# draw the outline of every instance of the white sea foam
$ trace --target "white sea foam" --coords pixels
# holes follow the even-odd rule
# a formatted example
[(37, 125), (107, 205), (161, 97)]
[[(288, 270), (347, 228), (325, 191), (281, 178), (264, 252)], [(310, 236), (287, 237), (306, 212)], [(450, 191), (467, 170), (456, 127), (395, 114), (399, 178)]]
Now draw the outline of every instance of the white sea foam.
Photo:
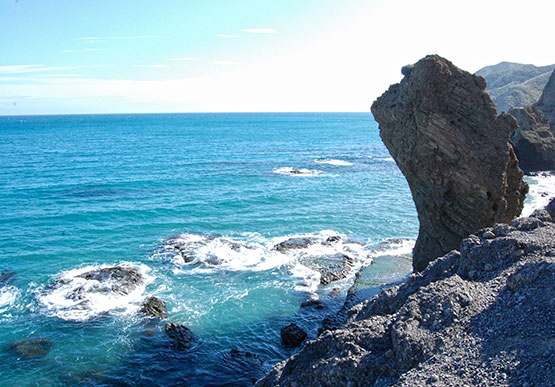
[(522, 216), (528, 216), (535, 210), (544, 208), (549, 202), (550, 198), (555, 197), (555, 175), (548, 172), (540, 173), (536, 176), (526, 176), (525, 179), (529, 185), (529, 191), (527, 195), (522, 213)]
[(273, 169), (273, 173), (284, 175), (304, 177), (322, 175), (324, 172), (320, 170), (314, 170), (302, 168), (303, 169), (298, 169), (291, 167), (283, 167), (279, 168)]
[(393, 158), (391, 157), (378, 157), (368, 156), (369, 159), (380, 161), (389, 162), (395, 162)]
[(369, 255), (370, 257), (374, 258), (382, 256), (400, 256), (411, 257), (414, 246), (416, 241), (413, 239), (386, 239), (380, 243), (372, 249)]
[(320, 164), (327, 164), (337, 166), (349, 166), (353, 165), (352, 163), (347, 161), (336, 159), (315, 159), (314, 162)]
[(114, 266), (115, 265), (88, 266), (62, 272), (54, 277), (54, 281), (51, 285), (38, 290), (38, 299), (48, 315), (57, 317), (65, 320), (84, 321), (108, 312), (122, 314), (128, 314), (136, 312), (142, 299), (146, 285), (152, 281), (152, 277), (147, 273), (151, 270), (147, 266), (124, 262), (116, 266), (136, 268), (144, 280), (128, 293), (109, 291), (110, 286), (118, 284), (108, 281), (100, 287), (97, 280), (79, 277), (83, 274), (91, 271)]
[(15, 286), (8, 285), (0, 288), (0, 313), (4, 313), (11, 309), (11, 308), (15, 303), (19, 295), (19, 291)]

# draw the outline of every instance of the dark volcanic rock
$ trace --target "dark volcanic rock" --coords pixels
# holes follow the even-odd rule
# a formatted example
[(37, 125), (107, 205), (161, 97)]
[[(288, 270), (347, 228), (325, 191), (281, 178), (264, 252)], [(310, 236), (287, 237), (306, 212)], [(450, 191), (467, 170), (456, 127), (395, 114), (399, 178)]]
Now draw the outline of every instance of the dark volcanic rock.
[(175, 348), (179, 350), (185, 350), (191, 347), (194, 339), (194, 337), (190, 329), (185, 326), (181, 324), (175, 323), (167, 323), (165, 326), (165, 331), (167, 335), (172, 341)]
[(275, 366), (266, 377), (258, 382), (257, 386), (386, 386), (425, 386), (431, 383), (448, 386), (484, 385), (523, 386), (552, 386), (555, 369), (553, 340), (555, 329), (555, 286), (555, 223), (548, 211), (535, 211), (533, 217), (516, 219), (511, 225), (500, 224), (484, 229), (462, 241), (459, 252), (454, 251), (432, 262), (423, 273), (413, 273), (403, 284), (387, 289), (368, 301), (354, 306), (348, 313), (349, 319), (339, 329), (325, 332), (316, 340), (307, 342), (298, 354)]
[(106, 291), (110, 290), (115, 293), (122, 294), (128, 294), (132, 291), (139, 285), (143, 283), (142, 275), (139, 273), (137, 269), (128, 267), (114, 266), (90, 271), (77, 276), (89, 280), (93, 280), (97, 281), (101, 284), (107, 286), (104, 288), (100, 288), (96, 291)]
[(302, 237), (298, 238), (291, 238), (278, 244), (273, 247), (273, 249), (278, 251), (284, 253), (292, 249), (299, 249), (306, 248), (311, 245), (319, 242), (318, 238), (310, 237)]
[(26, 357), (43, 357), (49, 352), (53, 345), (52, 341), (46, 338), (29, 338), (16, 341), (11, 344), (11, 347), (18, 355)]
[(300, 328), (296, 324), (292, 323), (291, 324), (281, 329), (280, 333), (283, 345), (289, 348), (293, 348), (298, 346), (307, 338), (307, 333)]
[(520, 214), (528, 187), (522, 180), (523, 175), (513, 150), (508, 141), (508, 136), (517, 126), (513, 117), (505, 113), (497, 116), (495, 106), (486, 92), (484, 79), (459, 69), (450, 62), (438, 56), (428, 56), (415, 64), (399, 85), (394, 85), (372, 104), (372, 112), (380, 127), (380, 136), (408, 181), (417, 210), (420, 224), (419, 234), (413, 253), (413, 266), (416, 271), (422, 271), (430, 261), (458, 247), (462, 239), (471, 233), (499, 222), (508, 222)]
[(354, 261), (352, 257), (344, 254), (339, 253), (337, 254), (318, 257), (311, 257), (309, 261), (305, 262), (306, 265), (317, 271), (321, 274), (320, 283), (322, 285), (326, 285), (332, 282), (346, 278), (351, 271)]
[(140, 312), (148, 316), (152, 317), (161, 318), (165, 318), (167, 310), (166, 307), (166, 303), (154, 296), (151, 296), (143, 302), (141, 307)]
[(555, 169), (555, 136), (548, 123), (548, 117), (541, 111), (532, 105), (527, 107), (513, 108), (508, 112), (517, 119), (519, 126), (511, 135), (510, 139), (518, 158), (520, 167), (527, 173), (538, 171), (551, 170)]

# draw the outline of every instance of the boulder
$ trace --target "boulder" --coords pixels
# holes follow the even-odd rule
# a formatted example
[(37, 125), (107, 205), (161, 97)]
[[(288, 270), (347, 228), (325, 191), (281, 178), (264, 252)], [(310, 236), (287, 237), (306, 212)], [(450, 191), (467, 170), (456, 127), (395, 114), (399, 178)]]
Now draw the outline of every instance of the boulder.
[(413, 251), (413, 267), (415, 271), (423, 271), (429, 262), (458, 247), (462, 239), (482, 228), (501, 222), (508, 222), (520, 214), (528, 187), (522, 179), (523, 175), (514, 152), (508, 141), (509, 135), (517, 126), (515, 119), (506, 113), (497, 116), (495, 106), (485, 89), (486, 84), (483, 78), (459, 69), (447, 60), (436, 55), (429, 55), (415, 64), (400, 83), (393, 85), (372, 104), (372, 112), (379, 124), (381, 138), (407, 180), (417, 209), (420, 226), (418, 238)]
[(165, 331), (167, 335), (172, 341), (173, 345), (176, 349), (181, 351), (187, 349), (191, 347), (194, 339), (194, 337), (190, 329), (185, 326), (181, 324), (175, 323), (167, 323), (165, 326)]
[(312, 237), (301, 237), (297, 238), (291, 238), (280, 243), (274, 246), (273, 249), (278, 251), (285, 254), (288, 250), (297, 249), (301, 249), (306, 248), (311, 245), (319, 242), (318, 238)]
[(527, 106), (512, 109), (508, 112), (517, 119), (519, 126), (511, 135), (510, 139), (518, 158), (520, 167), (527, 173), (538, 171), (551, 170), (555, 169), (555, 137), (548, 123), (549, 119), (548, 116), (534, 106)]
[(140, 312), (150, 317), (161, 318), (165, 318), (167, 310), (165, 302), (161, 300), (154, 296), (151, 296), (144, 301), (141, 306)]
[(307, 335), (308, 334), (295, 324), (291, 322), (291, 324), (281, 329), (280, 333), (283, 345), (288, 348), (294, 348), (298, 346), (306, 339)]
[(137, 269), (128, 267), (115, 266), (113, 267), (108, 267), (94, 270), (81, 274), (78, 276), (87, 280), (94, 280), (99, 282), (103, 287), (98, 288), (96, 291), (112, 291), (112, 292), (124, 295), (128, 294), (134, 290), (139, 285), (143, 283), (143, 278)]

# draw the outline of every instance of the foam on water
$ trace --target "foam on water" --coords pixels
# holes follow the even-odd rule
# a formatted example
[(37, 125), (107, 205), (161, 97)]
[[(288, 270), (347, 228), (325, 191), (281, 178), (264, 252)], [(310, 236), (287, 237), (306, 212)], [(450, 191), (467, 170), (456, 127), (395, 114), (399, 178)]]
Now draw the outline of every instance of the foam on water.
[(10, 310), (16, 301), (19, 295), (19, 291), (16, 287), (9, 285), (0, 288), (0, 315)]
[(391, 157), (378, 157), (368, 156), (369, 159), (380, 161), (391, 162), (395, 162), (393, 158)]
[(529, 189), (521, 216), (528, 216), (535, 210), (544, 208), (549, 202), (550, 198), (555, 197), (555, 175), (550, 172), (541, 172), (535, 176), (524, 176), (529, 185)]
[[(48, 286), (38, 289), (38, 299), (46, 314), (66, 320), (79, 321), (85, 321), (106, 313), (130, 314), (136, 312), (142, 299), (145, 288), (148, 283), (152, 282), (153, 278), (148, 274), (150, 270), (146, 265), (124, 262), (116, 265), (87, 266), (62, 272), (54, 277), (54, 281)], [(109, 280), (103, 284), (103, 288), (99, 288), (99, 281), (80, 277), (83, 273), (114, 266), (118, 266), (137, 269), (144, 280), (127, 294), (118, 292), (106, 291), (107, 286), (117, 284)]]
[(315, 159), (314, 162), (320, 164), (327, 164), (337, 166), (349, 166), (353, 165), (352, 163), (347, 161), (336, 159)]
[(304, 168), (298, 169), (291, 167), (283, 167), (279, 168), (273, 169), (273, 173), (284, 175), (295, 176), (305, 177), (310, 176), (315, 176), (322, 175), (324, 172), (320, 170), (313, 170)]

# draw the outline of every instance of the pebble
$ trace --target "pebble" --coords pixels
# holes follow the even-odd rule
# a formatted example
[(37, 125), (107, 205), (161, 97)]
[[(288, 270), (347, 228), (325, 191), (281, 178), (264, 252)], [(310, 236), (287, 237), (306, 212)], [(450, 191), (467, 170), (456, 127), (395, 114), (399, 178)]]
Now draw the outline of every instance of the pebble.
[(495, 238), (495, 234), (491, 231), (487, 231), (483, 233), (483, 238), (486, 239), (491, 239)]
[(439, 381), (439, 377), (437, 375), (433, 374), (428, 378), (428, 382), (431, 383), (435, 383)]

